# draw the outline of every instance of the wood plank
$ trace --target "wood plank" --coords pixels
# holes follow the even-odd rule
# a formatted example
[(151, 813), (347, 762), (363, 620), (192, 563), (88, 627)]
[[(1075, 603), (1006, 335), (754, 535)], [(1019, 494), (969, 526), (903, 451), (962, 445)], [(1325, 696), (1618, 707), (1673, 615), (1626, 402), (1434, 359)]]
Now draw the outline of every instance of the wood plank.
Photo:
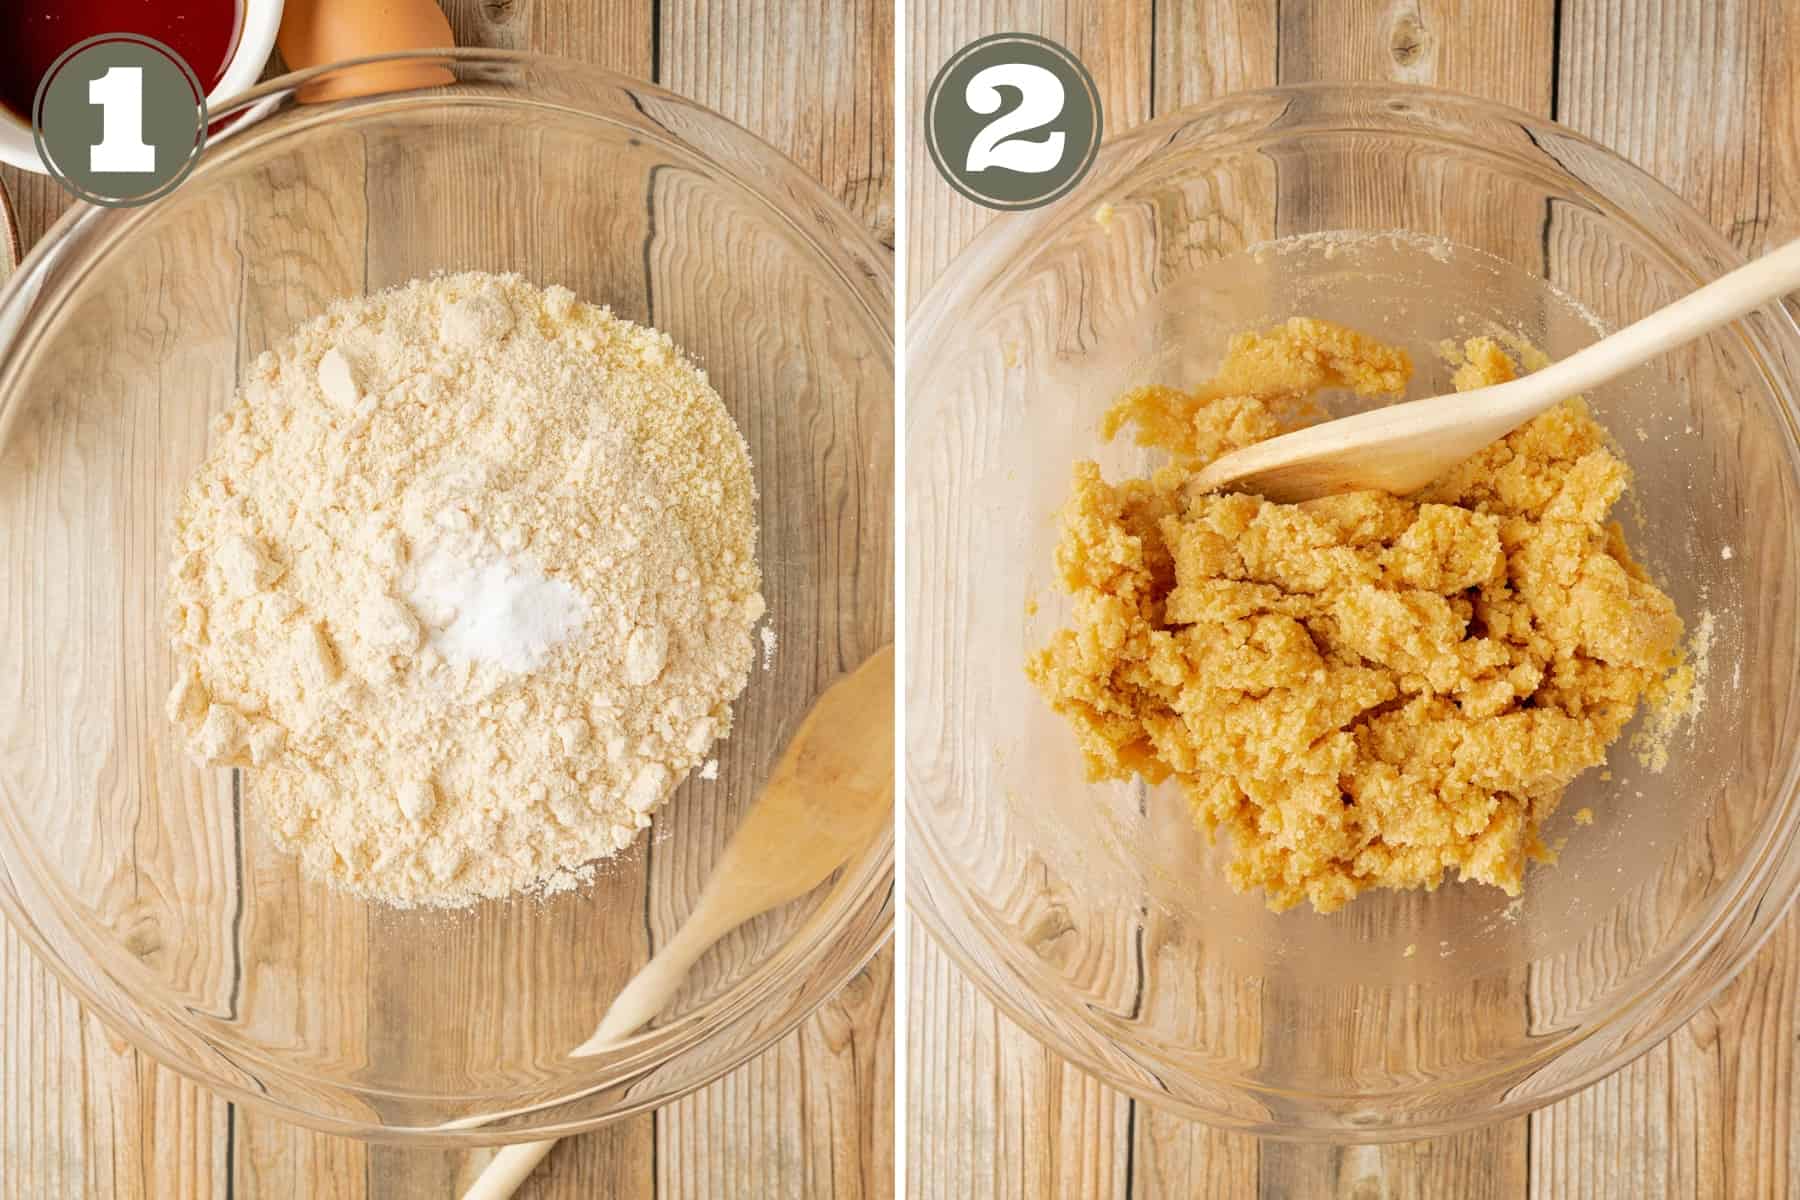
[(1777, 0), (1740, 0), (1702, 7), (1675, 0), (1650, 0), (1624, 9), (1591, 0), (1565, 0), (1557, 119), (1607, 145), (1689, 200), (1747, 254), (1793, 236), (1800, 214), (1791, 198), (1792, 181), (1800, 170), (1800, 122), (1793, 103), (1800, 81), (1800, 39), (1790, 7)]
[(1284, 85), (1309, 82), (1387, 81), (1444, 87), (1509, 104), (1535, 114), (1550, 116), (1555, 18), (1554, 0), (1530, 0), (1504, 5), (1472, 5), (1449, 0), (1350, 0), (1327, 5), (1282, 5), (1278, 39), (1278, 82)]
[[(913, 1195), (1003, 1194), (1134, 1195), (1246, 1194), (1257, 1186), (1256, 1146), (1253, 1139), (1213, 1133), (1139, 1105), (1073, 1069), (994, 1011), (915, 923), (910, 1012), (908, 1161)], [(921, 96), (942, 60), (974, 37), (1007, 29), (1041, 32), (1072, 48), (1096, 75), (1109, 131), (1118, 132), (1166, 109), (1274, 81), (1274, 4), (1157, 5), (1148, 14), (1122, 6), (1075, 25), (1054, 5), (966, 11), (939, 5), (913, 10), (912, 95)], [(912, 219), (908, 269), (916, 305), (924, 281), (934, 276), (993, 215), (955, 197), (931, 169), (916, 129), (912, 141)], [(1158, 940), (1156, 953), (1166, 959), (1195, 954), (1195, 948)], [(1140, 998), (1148, 1008), (1183, 1003), (1175, 990)], [(1175, 964), (1167, 975), (1178, 980), (1185, 972)], [(1120, 254), (1142, 253), (1121, 245)]]
[(222, 1160), (215, 1161), (205, 1148), (223, 1140), (228, 1105), (191, 1083), (143, 1058), (86, 1012), (35, 957), (10, 925), (0, 922), (0, 1044), (0, 1199), (33, 1200), (43, 1196), (101, 1196), (148, 1200), (178, 1181), (185, 1196), (206, 1197), (226, 1194)]
[[(1144, 1128), (1134, 1125), (1134, 1102), (1073, 1068), (997, 1012), (953, 965), (914, 918), (910, 934), (907, 1126), (909, 1196), (1122, 1197), (1130, 1194), (1129, 1162)], [(1072, 50), (1090, 70), (1100, 91), (1104, 125), (1111, 132), (1140, 123), (1152, 113), (1152, 25), (1158, 6), (1142, 2), (1089, 6), (992, 0), (971, 5), (913, 4), (907, 10), (910, 103), (917, 109), (942, 63), (967, 42), (995, 32), (1020, 31), (1047, 36)], [(914, 308), (945, 267), (996, 215), (955, 194), (931, 166), (917, 119), (908, 129), (909, 179), (908, 295)], [(1163, 5), (1167, 12), (1203, 6)]]
[(1441, 1196), (1515, 1198), (1526, 1195), (1526, 1157), (1515, 1148), (1524, 1145), (1525, 1123), (1522, 1119), (1491, 1128), (1448, 1138), (1370, 1146), (1293, 1146), (1290, 1153), (1271, 1154), (1272, 1144), (1263, 1144), (1261, 1196), (1310, 1196), (1357, 1200), (1373, 1195), (1388, 1200), (1432, 1200)]
[[(90, 774), (56, 779), (57, 766), (34, 778), (43, 796), (91, 788), (101, 802), (65, 811), (27, 807), (25, 825), (44, 836), (46, 818), (59, 822), (59, 834), (41, 842), (79, 907), (117, 931), (151, 978), (203, 1020), (229, 1013), (239, 976), (231, 915), (239, 882), (229, 776), (158, 757), (141, 731), (163, 720), (153, 694), (168, 685), (167, 655), (139, 613), (160, 611), (156, 596), (176, 486), (161, 477), (163, 463), (196, 461), (219, 385), (230, 391), (236, 265), (202, 256), (192, 270), (176, 269), (204, 251), (206, 230), (233, 237), (236, 215), (224, 201), (192, 209), (193, 223), (149, 244), (117, 294), (83, 296), (73, 317), (74, 336), (113, 346), (117, 355), (86, 354), (79, 344), (34, 376), (33, 399), (9, 431), (7, 491), (38, 492), (44, 505), (10, 512), (0, 542), (10, 563), (27, 560), (21, 511), (33, 511), (49, 540), (71, 548), (49, 571), (8, 576), (6, 623), (38, 634), (70, 701), (58, 728), (28, 729), (29, 709), (16, 714), (8, 752), (26, 771), (38, 755), (105, 763)], [(0, 1067), (8, 1110), (43, 1110), (38, 1145), (20, 1144), (20, 1156), (61, 1177), (70, 1195), (86, 1192), (211, 1194), (227, 1182), (210, 1147), (226, 1135), (228, 1106), (169, 1071), (153, 1068), (73, 1004), (8, 930), (10, 954), (0, 955), (0, 979), (17, 980), (40, 1009), (44, 1026), (0, 1024)], [(126, 300), (173, 289), (195, 314), (176, 343), (168, 314)], [(58, 471), (21, 472), (14, 456), (33, 440), (57, 448)], [(8, 678), (30, 680), (44, 665), (35, 654), (7, 667)], [(21, 216), (35, 228), (50, 217), (34, 188)], [(84, 728), (82, 755), (61, 753), (62, 731)], [(100, 847), (130, 845), (130, 869)], [(117, 1140), (87, 1145), (88, 1125)]]
[(892, 974), (890, 965), (878, 962), (855, 978), (804, 1024), (799, 1032), (713, 1086), (678, 1101), (661, 1112), (657, 1145), (658, 1195), (663, 1197), (762, 1196), (891, 1196), (893, 1179), (891, 1106), (869, 1103), (882, 1089), (892, 1095)]
[[(671, 176), (652, 200), (656, 233), (643, 258), (655, 284), (655, 321), (707, 365), (751, 445), (763, 498), (759, 519), (766, 545), (817, 546), (819, 561), (804, 580), (765, 557), (765, 591), (777, 627), (803, 603), (827, 606), (840, 631), (837, 647), (782, 635), (772, 679), (752, 689), (735, 743), (754, 738), (768, 753), (816, 685), (854, 665), (892, 634), (892, 574), (855, 572), (850, 547), (883, 563), (892, 558), (891, 386), (874, 396), (854, 374), (831, 379), (826, 363), (814, 363), (800, 393), (791, 374), (749, 348), (782, 336), (781, 324), (822, 319), (802, 301), (805, 281), (770, 277), (777, 302), (760, 304), (711, 272), (697, 246), (738, 245), (715, 259), (761, 261), (779, 271), (780, 257), (713, 201), (706, 188)], [(778, 1047), (716, 1085), (660, 1111), (657, 1122), (658, 1195), (672, 1197), (721, 1195), (887, 1195), (891, 1190), (892, 1111), (870, 1101), (876, 1089), (892, 1090), (892, 1020), (868, 1023), (892, 1001), (892, 963), (885, 954)], [(891, 241), (892, 8), (885, 0), (662, 4), (658, 81), (725, 114), (791, 157)], [(671, 811), (654, 871), (690, 882), (652, 897), (652, 938), (672, 936), (735, 818), (719, 801), (752, 794), (753, 781), (709, 790), (709, 802)], [(800, 913), (770, 913), (733, 934), (713, 952), (720, 962), (764, 951)], [(823, 544), (816, 539), (817, 513), (836, 513), (837, 532)], [(852, 581), (808, 601), (814, 578)], [(693, 987), (709, 986), (707, 962), (695, 971)], [(735, 770), (722, 762), (722, 786)]]
[(45, 176), (10, 166), (0, 166), (0, 179), (3, 179), (17, 216), (21, 246), (27, 253), (69, 205), (69, 196)]
[[(1564, 0), (1556, 117), (1618, 151), (1687, 198), (1742, 252), (1749, 256), (1800, 235), (1800, 209), (1793, 186), (1800, 177), (1800, 28), (1780, 0), (1697, 5), (1661, 0), (1623, 7), (1586, 0)], [(1532, 1195), (1602, 1197), (1800, 1196), (1800, 1118), (1795, 1091), (1796, 989), (1800, 987), (1800, 927), (1791, 913), (1741, 976), (1696, 1018), (1642, 1059), (1577, 1096), (1532, 1115)]]
[[(1147, 0), (1089, 6), (1070, 0), (980, 0), (970, 4), (931, 2), (910, 4), (905, 11), (909, 28), (908, 60), (910, 104), (921, 106), (936, 72), (953, 53), (975, 38), (999, 32), (1027, 32), (1049, 37), (1074, 52), (1090, 70), (1100, 91), (1104, 128), (1109, 133), (1140, 123), (1150, 115), (1151, 23), (1154, 4)], [(996, 215), (955, 193), (931, 167), (920, 124), (910, 113), (907, 139), (910, 228), (906, 265), (909, 303), (914, 308), (954, 256)]]
[[(1467, 6), (1440, 0), (1358, 1), (1346, 4), (1282, 6), (1278, 37), (1278, 81), (1284, 85), (1320, 81), (1385, 81), (1436, 85), (1499, 100), (1548, 115), (1553, 69), (1551, 43), (1555, 19), (1551, 0), (1504, 6)], [(1516, 1121), (1443, 1141), (1351, 1148), (1265, 1143), (1259, 1156), (1263, 1195), (1354, 1196), (1375, 1184), (1387, 1196), (1430, 1196), (1451, 1193), (1473, 1197), (1516, 1197), (1524, 1193), (1529, 1151), (1527, 1123)], [(1480, 1011), (1465, 1024), (1469, 1029), (1519, 1027), (1524, 1021), (1522, 996), (1488, 991), (1479, 992)], [(1336, 185), (1329, 179), (1307, 205), (1283, 203), (1283, 213), (1307, 208), (1306, 228), (1341, 225), (1329, 215)], [(1270, 1014), (1269, 1020), (1298, 1036), (1291, 1052), (1307, 1056), (1308, 1012), (1297, 1010)], [(1408, 1027), (1431, 1015), (1410, 1010), (1392, 1013), (1370, 1030), (1377, 1041), (1394, 1034), (1393, 1021)], [(1337, 1042), (1329, 1031), (1320, 1030), (1322, 1040)], [(1372, 215), (1359, 208), (1360, 226)]]
[(367, 1194), (368, 1145), (352, 1139), (327, 1136), (233, 1105), (229, 1154), (220, 1153), (221, 1168), (229, 1166), (233, 1183), (229, 1195), (252, 1197), (304, 1194), (326, 1200), (359, 1200)]
[[(403, 1030), (454, 1029), (462, 989), (440, 989), (432, 960), (453, 950), (472, 989), (484, 961), (497, 955), (550, 986), (521, 998), (521, 1015), (556, 1023), (558, 1038), (578, 1041), (595, 1018), (583, 997), (617, 988), (650, 951), (641, 922), (622, 922), (609, 928), (601, 955), (584, 952), (583, 922), (593, 911), (580, 897), (559, 897), (542, 916), (484, 905), (470, 939), (460, 937), (451, 947), (434, 946), (429, 927), (404, 918), (391, 927), (373, 926), (371, 972), (383, 1025), (399, 1034), (375, 1061), (411, 1062), (438, 1055), (443, 1073), (491, 1070), (492, 1058), (482, 1047), (521, 1033), (520, 1027), (471, 1029), (464, 1040), (405, 1039)], [(371, 200), (368, 287), (384, 287), (421, 275), (447, 261), (470, 269), (521, 270), (539, 283), (559, 283), (641, 321), (650, 315), (641, 302), (641, 253), (646, 231), (643, 206), (618, 177), (566, 178), (555, 192), (586, 211), (593, 235), (564, 244), (542, 238), (528, 216), (539, 199), (538, 180), (503, 176), (483, 187), (469, 189), (474, 204), (444, 205), (439, 198), (378, 191)], [(640, 1116), (561, 1144), (530, 1185), (545, 1195), (574, 1195), (576, 1188), (598, 1186), (608, 1193), (635, 1198), (655, 1195), (650, 1171), (654, 1118)], [(641, 5), (601, 4), (584, 9), (590, 20), (563, 26), (557, 52), (642, 76), (652, 69), (653, 37)], [(372, 1146), (368, 1153), (367, 1186), (370, 1195), (422, 1198), (451, 1194), (476, 1173), (490, 1152), (443, 1153)], [(496, 5), (461, 0), (445, 6), (460, 43), (538, 50), (557, 5)], [(387, 154), (424, 156), (450, 174), (482, 171), (483, 151), (446, 130), (386, 149)], [(642, 911), (648, 878), (648, 852), (642, 852), (597, 882), (616, 899), (610, 912)], [(560, 146), (539, 150), (540, 173), (578, 173), (582, 167)], [(422, 260), (408, 260), (407, 246), (426, 247)], [(571, 999), (559, 1008), (547, 999), (559, 993)], [(428, 961), (409, 961), (421, 949)], [(407, 237), (383, 236), (406, 229)]]
[[(849, 207), (890, 249), (893, 244), (893, 8), (891, 0), (860, 0), (852, 5), (818, 0), (776, 5), (765, 0), (715, 0), (709, 3), (663, 4), (659, 83), (677, 93), (698, 99), (780, 148)], [(782, 47), (807, 46), (806, 56), (783, 55)]]
[[(1158, 5), (1154, 29), (1152, 115), (1161, 116), (1236, 92), (1271, 86), (1277, 81), (1278, 17), (1281, 6), (1271, 0), (1235, 0), (1231, 3), (1203, 5)], [(1146, 1104), (1132, 1104), (1134, 1140), (1128, 1196), (1172, 1199), (1207, 1192), (1222, 1196), (1250, 1196), (1263, 1189), (1263, 1168), (1258, 1140), (1247, 1136), (1211, 1129)], [(1148, 997), (1147, 1004), (1169, 1006), (1190, 1002), (1179, 994), (1183, 986), (1203, 986), (1201, 980), (1219, 975), (1217, 964), (1207, 965), (1199, 948), (1178, 939), (1159, 939), (1160, 972), (1166, 971), (1176, 987)], [(1260, 1037), (1260, 1014), (1254, 1002), (1218, 1006), (1237, 1027), (1232, 1035), (1246, 1045)], [(1270, 229), (1244, 235), (1251, 240), (1275, 233)]]
[(910, 918), (910, 955), (907, 1123), (908, 1195), (916, 1200), (971, 1196), (1024, 1200), (1055, 1196), (1076, 1199), (1128, 1196), (1130, 1101), (1067, 1064), (997, 1012), (939, 948), (916, 918)]
[(1155, 83), (1151, 114), (1158, 117), (1235, 92), (1271, 86), (1277, 82), (1278, 4), (1275, 0), (1234, 0), (1230, 3), (1191, 5), (1158, 5), (1153, 33), (1153, 72)]

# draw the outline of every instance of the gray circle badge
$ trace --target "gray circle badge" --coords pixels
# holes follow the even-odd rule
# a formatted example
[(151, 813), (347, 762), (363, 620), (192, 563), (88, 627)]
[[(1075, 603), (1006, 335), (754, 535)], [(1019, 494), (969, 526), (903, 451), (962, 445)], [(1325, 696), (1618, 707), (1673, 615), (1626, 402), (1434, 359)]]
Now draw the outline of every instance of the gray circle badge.
[(1102, 138), (1102, 116), (1098, 91), (1091, 75), (1071, 52), (1049, 39), (1022, 33), (1004, 33), (980, 39), (961, 49), (940, 69), (926, 97), (925, 124), (927, 147), (940, 174), (961, 194), (988, 208), (1017, 211), (1039, 207), (1067, 193), (1090, 169)]
[(52, 175), (71, 193), (96, 205), (123, 207), (146, 203), (174, 189), (192, 167), (205, 143), (208, 128), (205, 93), (192, 69), (169, 46), (140, 34), (106, 34), (80, 42), (61, 55), (39, 83), (33, 109), (33, 130), (39, 154)]

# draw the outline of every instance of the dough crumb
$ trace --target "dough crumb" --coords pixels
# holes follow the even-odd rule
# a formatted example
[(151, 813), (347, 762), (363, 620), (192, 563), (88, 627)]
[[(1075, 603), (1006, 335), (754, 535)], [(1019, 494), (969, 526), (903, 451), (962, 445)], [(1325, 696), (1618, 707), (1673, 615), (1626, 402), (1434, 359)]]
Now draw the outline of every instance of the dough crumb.
[[(1103, 421), (1107, 438), (1132, 424), (1139, 443), (1166, 451), (1172, 460), (1148, 477), (1108, 484), (1093, 461), (1077, 463), (1055, 562), (1062, 585), (1073, 597), (1073, 621), (1027, 662), (1028, 676), (1076, 731), (1090, 779), (1175, 780), (1203, 830), (1230, 835), (1229, 881), (1240, 891), (1259, 889), (1275, 911), (1306, 901), (1327, 914), (1370, 888), (1438, 888), (1448, 871), (1519, 895), (1527, 862), (1555, 860), (1538, 832), (1575, 776), (1598, 765), (1646, 697), (1672, 713), (1694, 703), (1677, 653), (1684, 626), (1671, 601), (1632, 558), (1610, 510), (1627, 488), (1630, 473), (1580, 399), (1565, 403), (1467, 460), (1413, 498), (1366, 491), (1284, 506), (1249, 495), (1196, 493), (1186, 485), (1195, 471), (1221, 454), (1273, 436), (1306, 417), (1319, 390), (1345, 387), (1364, 397), (1399, 397), (1412, 371), (1406, 353), (1340, 325), (1300, 317), (1268, 330), (1234, 336), (1215, 379), (1191, 392), (1153, 386), (1126, 394)], [(1452, 349), (1459, 391), (1513, 379), (1519, 366), (1495, 338), (1474, 336)]]

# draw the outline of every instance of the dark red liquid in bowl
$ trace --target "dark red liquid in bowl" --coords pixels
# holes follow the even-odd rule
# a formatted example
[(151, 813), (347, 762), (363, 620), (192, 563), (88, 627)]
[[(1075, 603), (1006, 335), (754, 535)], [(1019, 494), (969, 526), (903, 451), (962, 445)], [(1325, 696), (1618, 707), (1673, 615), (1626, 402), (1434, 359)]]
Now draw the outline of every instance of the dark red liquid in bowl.
[(171, 47), (187, 62), (208, 92), (218, 84), (235, 49), (241, 29), (240, 0), (0, 0), (0, 104), (22, 119), (29, 120), (38, 82), (64, 50), (92, 36), (114, 33), (134, 33), (149, 36)]

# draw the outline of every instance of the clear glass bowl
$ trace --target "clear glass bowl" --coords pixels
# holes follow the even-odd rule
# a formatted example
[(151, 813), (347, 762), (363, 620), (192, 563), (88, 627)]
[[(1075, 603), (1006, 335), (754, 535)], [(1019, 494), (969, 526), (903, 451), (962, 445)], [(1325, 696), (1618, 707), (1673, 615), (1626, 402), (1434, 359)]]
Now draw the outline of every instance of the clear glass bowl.
[(1740, 261), (1694, 211), (1628, 163), (1569, 131), (1490, 104), (1418, 88), (1315, 86), (1245, 94), (1138, 128), (1105, 147), (1092, 174), (1064, 204), (992, 224), (922, 303), (908, 338), (909, 898), (933, 934), (1003, 1010), (1054, 1049), (1117, 1088), (1196, 1118), (1267, 1135), (1364, 1141), (1430, 1135), (1525, 1111), (1598, 1079), (1664, 1037), (1728, 981), (1780, 919), (1796, 889), (1796, 661), (1800, 572), (1795, 425), (1800, 335), (1786, 313), (1768, 309), (1589, 397), (1637, 473), (1621, 515), (1631, 542), (1695, 627), (1712, 626), (1704, 708), (1674, 739), (1665, 770), (1646, 770), (1626, 744), (1572, 788), (1548, 834), (1567, 840), (1560, 866), (1533, 868), (1518, 904), (1490, 887), (1449, 883), (1435, 894), (1370, 893), (1336, 915), (1267, 912), (1259, 895), (1236, 895), (1174, 788), (1086, 784), (1072, 737), (1023, 677), (1022, 663), (1069, 614), (1052, 581), (1052, 549), (1074, 459), (1095, 456), (1110, 479), (1145, 470), (1145, 452), (1097, 440), (1100, 413), (1126, 387), (1152, 382), (1191, 386), (1210, 375), (1229, 333), (1302, 313), (1336, 319), (1408, 346), (1418, 367), (1412, 395), (1448, 390), (1435, 344), (1498, 326), (1558, 357), (1664, 304)]
[[(71, 988), (145, 1051), (233, 1097), (331, 1131), (388, 1139), (500, 1141), (571, 1132), (672, 1100), (743, 1062), (792, 1027), (866, 962), (892, 927), (892, 833), (885, 834), (806, 898), (746, 924), (704, 957), (666, 1014), (616, 1051), (573, 1058), (613, 995), (690, 911), (719, 853), (801, 715), (824, 686), (892, 637), (892, 291), (886, 257), (851, 217), (789, 161), (726, 120), (655, 88), (584, 66), (522, 55), (464, 51), (445, 61), (454, 78), (431, 90), (307, 104), (296, 93), (312, 76), (278, 80), (223, 112), (215, 142), (182, 188), (144, 209), (77, 209), (53, 229), (0, 298), (0, 776), (0, 906)], [(307, 881), (264, 835), (235, 775), (191, 767), (161, 708), (171, 678), (163, 628), (163, 584), (172, 511), (245, 362), (341, 296), (365, 293), (437, 270), (518, 271), (664, 329), (704, 365), (747, 438), (760, 487), (760, 553), (778, 650), (742, 696), (715, 782), (691, 778), (656, 816), (654, 828), (578, 893), (443, 912), (385, 909)]]

